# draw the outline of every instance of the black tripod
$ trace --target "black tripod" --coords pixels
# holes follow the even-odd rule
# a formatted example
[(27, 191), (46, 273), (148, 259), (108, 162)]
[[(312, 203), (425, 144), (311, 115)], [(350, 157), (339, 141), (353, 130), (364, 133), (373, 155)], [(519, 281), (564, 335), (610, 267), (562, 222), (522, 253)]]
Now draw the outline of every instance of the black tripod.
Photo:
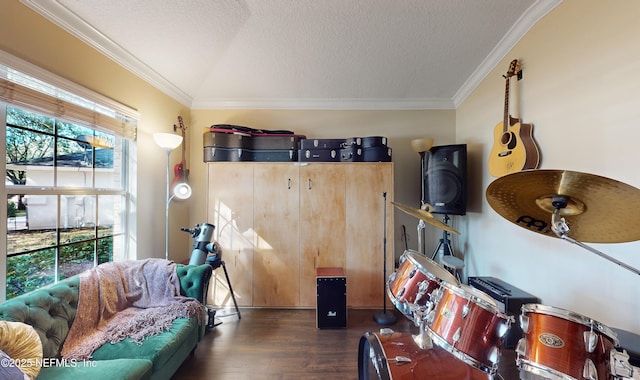
[[(449, 255), (454, 256), (453, 250), (449, 238), (449, 233), (445, 230), (443, 230), (443, 235), (436, 247), (432, 255), (432, 260), (436, 261), (435, 260), (438, 253), (440, 249), (443, 249), (443, 255)], [(445, 214), (443, 218), (443, 224), (447, 224), (450, 219), (448, 215)]]

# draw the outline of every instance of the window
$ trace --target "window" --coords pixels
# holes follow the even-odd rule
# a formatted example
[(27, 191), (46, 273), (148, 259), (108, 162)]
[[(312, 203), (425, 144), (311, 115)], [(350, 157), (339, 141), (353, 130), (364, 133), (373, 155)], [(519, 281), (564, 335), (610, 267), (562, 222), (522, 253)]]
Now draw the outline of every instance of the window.
[[(6, 235), (6, 257), (0, 259), (6, 263), (6, 298), (8, 299), (77, 274), (103, 262), (126, 259), (130, 256), (128, 250), (131, 198), (128, 186), (128, 176), (133, 168), (128, 153), (136, 135), (130, 118), (123, 118), (110, 108), (41, 81), (26, 74), (0, 65), (0, 97), (0, 118), (5, 119), (5, 155), (4, 165), (6, 173), (4, 191), (7, 201), (6, 215), (7, 223), (2, 232)], [(54, 103), (56, 109), (48, 112)]]

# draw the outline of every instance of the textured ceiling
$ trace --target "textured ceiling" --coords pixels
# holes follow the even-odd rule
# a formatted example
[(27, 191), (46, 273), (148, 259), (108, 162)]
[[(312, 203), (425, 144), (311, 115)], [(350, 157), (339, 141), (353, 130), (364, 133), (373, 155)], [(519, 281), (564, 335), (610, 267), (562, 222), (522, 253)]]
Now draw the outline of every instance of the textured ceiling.
[(21, 0), (27, 5), (104, 53), (179, 101), (192, 108), (241, 108), (438, 109), (454, 108), (535, 22), (556, 5), (560, 0), (195, 0), (168, 1), (164, 0)]

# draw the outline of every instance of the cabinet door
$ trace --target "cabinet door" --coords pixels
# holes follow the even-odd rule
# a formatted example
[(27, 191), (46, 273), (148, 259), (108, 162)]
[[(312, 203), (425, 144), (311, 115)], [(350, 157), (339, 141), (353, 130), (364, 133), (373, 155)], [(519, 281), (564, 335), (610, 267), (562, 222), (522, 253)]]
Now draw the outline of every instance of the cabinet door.
[(254, 168), (254, 226), (256, 237), (254, 252), (253, 281), (253, 306), (299, 306), (299, 246), (298, 242), (299, 226), (299, 172), (298, 167), (290, 163), (272, 164), (256, 164)]
[[(391, 203), (393, 199), (393, 168), (392, 163), (355, 163), (346, 165), (346, 218), (347, 228), (346, 241), (347, 263), (346, 267), (347, 283), (347, 297), (349, 307), (382, 307), (386, 293), (385, 287), (386, 279), (383, 273), (385, 244), (385, 222), (386, 224), (386, 247), (387, 277), (394, 271), (393, 226), (393, 209)], [(386, 204), (384, 194), (386, 192)]]
[(310, 164), (300, 168), (300, 306), (313, 307), (316, 303), (316, 267), (345, 267), (345, 167), (340, 164)]
[[(253, 298), (253, 261), (255, 236), (253, 228), (253, 163), (228, 163), (208, 163), (207, 222), (215, 225), (214, 238), (222, 248), (222, 254), (238, 304), (242, 306), (252, 306)], [(214, 275), (210, 283), (208, 301), (217, 306), (233, 307), (233, 303), (223, 269), (214, 270)]]

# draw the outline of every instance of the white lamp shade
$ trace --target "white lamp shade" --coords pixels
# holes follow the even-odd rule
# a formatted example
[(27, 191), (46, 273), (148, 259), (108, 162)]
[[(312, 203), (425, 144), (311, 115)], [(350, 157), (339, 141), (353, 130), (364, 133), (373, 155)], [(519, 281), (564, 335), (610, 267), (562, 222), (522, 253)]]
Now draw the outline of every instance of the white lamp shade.
[(182, 136), (170, 133), (153, 133), (153, 137), (157, 145), (164, 149), (168, 150), (172, 150), (176, 148), (181, 144), (183, 139)]
[(192, 192), (192, 190), (190, 186), (185, 182), (181, 182), (176, 185), (173, 190), (173, 195), (177, 198), (182, 200), (187, 199), (191, 196)]

